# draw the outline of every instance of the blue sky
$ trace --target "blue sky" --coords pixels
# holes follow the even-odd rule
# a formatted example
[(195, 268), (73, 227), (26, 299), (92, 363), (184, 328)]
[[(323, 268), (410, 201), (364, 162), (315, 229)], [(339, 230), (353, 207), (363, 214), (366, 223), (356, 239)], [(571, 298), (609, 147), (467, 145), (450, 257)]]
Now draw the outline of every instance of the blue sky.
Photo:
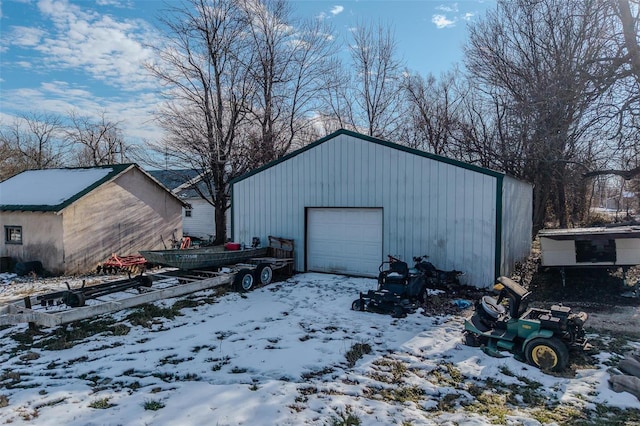
[[(153, 111), (159, 100), (156, 92), (157, 84), (142, 67), (143, 61), (152, 59), (152, 53), (145, 45), (154, 39), (156, 19), (166, 3), (177, 1), (133, 0), (3, 0), (0, 4), (0, 120), (5, 124), (11, 121), (14, 114), (33, 112), (52, 112), (64, 115), (73, 110), (82, 115), (97, 116), (104, 111), (109, 119), (120, 122), (129, 141), (158, 140), (162, 134), (154, 123)], [(398, 45), (398, 53), (409, 69), (424, 75), (431, 73), (438, 75), (462, 60), (462, 44), (466, 41), (466, 23), (483, 15), (487, 9), (495, 4), (492, 0), (441, 1), (423, 0), (362, 0), (356, 1), (292, 0), (293, 12), (302, 17), (324, 19), (331, 23), (337, 39), (346, 43), (349, 30), (362, 21), (379, 22), (393, 27)]]

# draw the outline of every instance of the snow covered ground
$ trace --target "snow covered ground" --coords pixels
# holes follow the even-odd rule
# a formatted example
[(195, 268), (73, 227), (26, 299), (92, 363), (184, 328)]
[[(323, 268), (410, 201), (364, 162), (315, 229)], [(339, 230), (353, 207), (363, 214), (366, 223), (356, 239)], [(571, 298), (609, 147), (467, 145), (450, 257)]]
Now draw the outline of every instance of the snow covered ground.
[[(608, 363), (622, 354), (603, 350), (594, 359), (594, 364), (570, 377), (550, 376), (511, 357), (490, 358), (480, 350), (462, 345), (462, 326), (466, 310), (458, 316), (430, 317), (418, 312), (401, 319), (348, 309), (358, 293), (375, 287), (375, 280), (331, 275), (307, 273), (243, 294), (232, 292), (218, 295), (211, 289), (181, 298), (155, 302), (156, 313), (147, 307), (127, 310), (63, 328), (41, 330), (41, 334), (30, 333), (26, 324), (0, 329), (0, 423), (44, 425), (304, 425), (400, 425), (563, 424), (569, 419), (590, 421), (607, 418), (608, 413), (631, 413), (632, 422), (640, 419), (640, 402), (629, 393), (613, 393), (608, 386)], [(5, 275), (0, 294), (5, 302), (14, 293), (29, 292), (28, 284), (12, 283), (12, 277)], [(627, 342), (625, 348), (640, 348), (638, 342)]]

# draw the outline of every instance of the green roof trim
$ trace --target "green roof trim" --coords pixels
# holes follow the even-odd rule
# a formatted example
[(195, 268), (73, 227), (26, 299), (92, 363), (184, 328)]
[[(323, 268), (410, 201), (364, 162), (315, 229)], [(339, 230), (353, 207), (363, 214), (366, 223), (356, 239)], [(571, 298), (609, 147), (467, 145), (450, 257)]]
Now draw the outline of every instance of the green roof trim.
[(340, 129), (304, 147), (290, 153), (280, 158), (251, 171), (232, 180), (230, 183), (232, 185), (288, 160), (340, 135), (345, 135), (374, 143), (437, 161), (463, 168), (494, 177), (503, 177), (505, 174), (496, 171), (471, 164), (438, 155), (415, 149), (380, 139), (344, 129)]
[(113, 169), (110, 173), (85, 188), (81, 191), (73, 195), (58, 205), (4, 205), (0, 204), (0, 211), (17, 211), (50, 212), (59, 212), (103, 184), (113, 179), (133, 167), (139, 167), (134, 163), (128, 163), (124, 164), (108, 165), (102, 166), (84, 167), (62, 168), (68, 170), (92, 169), (101, 168), (109, 168)]

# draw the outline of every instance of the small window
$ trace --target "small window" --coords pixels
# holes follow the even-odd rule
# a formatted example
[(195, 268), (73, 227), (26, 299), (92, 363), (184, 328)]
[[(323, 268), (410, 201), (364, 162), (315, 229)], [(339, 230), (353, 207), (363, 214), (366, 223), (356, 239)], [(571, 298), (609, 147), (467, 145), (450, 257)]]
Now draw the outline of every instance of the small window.
[(185, 217), (192, 217), (192, 210), (190, 209), (185, 209)]
[(5, 244), (22, 244), (22, 226), (5, 226)]
[(616, 247), (615, 240), (601, 239), (597, 239), (593, 240), (575, 240), (576, 261), (578, 263), (616, 262)]

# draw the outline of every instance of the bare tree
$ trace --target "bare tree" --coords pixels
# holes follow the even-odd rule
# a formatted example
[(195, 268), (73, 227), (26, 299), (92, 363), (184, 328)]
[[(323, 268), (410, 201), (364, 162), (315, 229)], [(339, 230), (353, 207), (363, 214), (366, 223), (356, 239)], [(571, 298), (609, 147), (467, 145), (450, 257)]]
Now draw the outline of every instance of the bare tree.
[(606, 21), (597, 1), (542, 0), (538, 1), (516, 0), (499, 2), (496, 10), (488, 13), (486, 19), (472, 26), (467, 49), (467, 65), (473, 77), (481, 83), (484, 90), (498, 106), (499, 115), (506, 118), (508, 128), (499, 130), (500, 137), (522, 144), (521, 152), (525, 159), (522, 176), (534, 184), (534, 233), (544, 226), (547, 208), (551, 207), (562, 227), (568, 224), (566, 188), (568, 180), (576, 174), (571, 165), (585, 162), (584, 154), (590, 151), (582, 134), (599, 119), (596, 115), (590, 115), (595, 101), (601, 95), (604, 82), (597, 85), (591, 76), (606, 76), (607, 67), (597, 61), (607, 50), (605, 34)]
[(249, 156), (254, 159), (250, 167), (255, 167), (280, 157), (288, 151), (294, 141), (307, 132), (312, 123), (310, 117), (317, 106), (317, 99), (322, 86), (322, 78), (329, 71), (333, 52), (333, 43), (331, 38), (326, 35), (331, 32), (319, 20), (311, 21), (293, 19), (289, 3), (284, 0), (261, 1), (253, 0), (244, 0), (240, 2), (244, 16), (243, 26), (250, 35), (252, 55), (245, 57), (253, 62), (245, 64), (254, 88), (249, 105), (252, 131), (249, 137)]
[(106, 116), (106, 112), (102, 112), (99, 119), (94, 121), (92, 118), (79, 115), (73, 111), (69, 116), (70, 124), (65, 133), (68, 140), (75, 145), (75, 166), (96, 166), (121, 163), (128, 161), (128, 152), (129, 148), (123, 137), (120, 127), (120, 123), (108, 120)]
[(348, 68), (337, 64), (325, 78), (325, 89), (322, 95), (323, 105), (323, 119), (331, 127), (341, 127), (365, 133), (373, 137), (395, 139), (396, 133), (403, 125), (404, 112), (402, 108), (405, 104), (402, 98), (401, 89), (403, 69), (402, 63), (397, 57), (397, 47), (392, 29), (381, 24), (361, 23), (352, 31), (349, 43), (350, 61)]
[(403, 92), (406, 97), (409, 121), (405, 131), (406, 137), (405, 142), (408, 146), (441, 155), (455, 155), (453, 148), (453, 135), (457, 129), (459, 120), (458, 115), (458, 110), (463, 98), (457, 91), (455, 87), (455, 81), (460, 77), (455, 71), (444, 75), (438, 81), (432, 74), (425, 78), (418, 75), (412, 75), (407, 72), (402, 86)]
[(242, 133), (248, 108), (249, 96), (253, 89), (246, 66), (253, 61), (240, 11), (233, 0), (191, 0), (183, 7), (172, 7), (163, 21), (168, 33), (155, 48), (159, 59), (157, 63), (148, 64), (148, 69), (164, 85), (167, 102), (158, 110), (159, 121), (167, 133), (164, 146), (159, 148), (166, 157), (166, 164), (176, 165), (180, 168), (190, 167), (202, 172), (206, 189), (200, 195), (215, 208), (215, 243), (222, 243), (226, 238), (226, 211), (229, 206), (229, 181), (246, 170), (246, 159), (235, 156), (239, 145), (237, 138)]
[(30, 113), (18, 117), (10, 124), (0, 126), (0, 151), (4, 154), (0, 159), (1, 168), (0, 175), (0, 181), (27, 169), (44, 169), (58, 167), (64, 164), (68, 149), (63, 137), (63, 128), (62, 119), (57, 115), (42, 113)]

